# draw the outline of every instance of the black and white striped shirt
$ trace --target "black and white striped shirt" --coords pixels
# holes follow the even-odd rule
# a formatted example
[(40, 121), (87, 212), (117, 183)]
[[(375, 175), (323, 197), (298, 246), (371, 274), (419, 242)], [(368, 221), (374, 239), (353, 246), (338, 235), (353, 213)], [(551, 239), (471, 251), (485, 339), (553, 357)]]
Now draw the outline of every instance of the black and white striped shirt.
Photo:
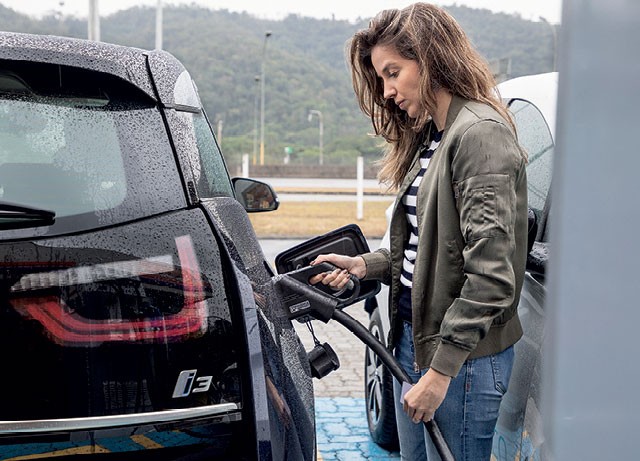
[(430, 160), (438, 146), (442, 137), (442, 132), (437, 132), (433, 137), (428, 146), (424, 146), (419, 159), (421, 165), (421, 169), (410, 187), (405, 194), (402, 199), (410, 232), (409, 240), (405, 242), (403, 268), (401, 275), (401, 284), (410, 289), (412, 286), (413, 273), (419, 236), (418, 232), (416, 212), (417, 194), (419, 186), (425, 173)]

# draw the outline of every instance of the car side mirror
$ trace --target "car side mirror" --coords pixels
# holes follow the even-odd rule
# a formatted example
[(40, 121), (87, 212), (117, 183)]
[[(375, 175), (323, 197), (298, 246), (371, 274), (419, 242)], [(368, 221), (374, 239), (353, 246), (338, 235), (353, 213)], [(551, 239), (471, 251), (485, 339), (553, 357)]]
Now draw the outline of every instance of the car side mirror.
[[(295, 246), (277, 255), (275, 261), (276, 269), (279, 274), (284, 274), (300, 270), (308, 266), (318, 255), (332, 253), (350, 256), (356, 256), (370, 251), (368, 244), (359, 226), (351, 224), (329, 232), (323, 235), (313, 238)], [(374, 280), (360, 281), (359, 294), (349, 300), (349, 305), (374, 296), (381, 290), (380, 282)]]
[(237, 177), (232, 179), (235, 197), (247, 212), (255, 212), (274, 211), (278, 209), (279, 205), (279, 201), (275, 192), (270, 185), (253, 179)]

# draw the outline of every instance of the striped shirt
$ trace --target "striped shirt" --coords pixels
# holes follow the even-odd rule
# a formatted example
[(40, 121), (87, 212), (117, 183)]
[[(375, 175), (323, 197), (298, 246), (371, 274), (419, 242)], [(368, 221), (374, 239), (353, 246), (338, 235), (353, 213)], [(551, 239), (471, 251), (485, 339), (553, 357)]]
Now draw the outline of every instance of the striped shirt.
[(419, 236), (416, 213), (417, 195), (418, 189), (425, 173), (431, 158), (438, 146), (442, 137), (442, 131), (433, 135), (432, 139), (428, 146), (423, 146), (419, 159), (421, 168), (415, 179), (410, 187), (402, 198), (402, 204), (403, 204), (410, 232), (408, 240), (405, 243), (403, 265), (400, 280), (403, 287), (401, 294), (399, 310), (400, 317), (410, 322), (411, 320), (411, 300), (410, 291), (412, 287), (413, 275)]

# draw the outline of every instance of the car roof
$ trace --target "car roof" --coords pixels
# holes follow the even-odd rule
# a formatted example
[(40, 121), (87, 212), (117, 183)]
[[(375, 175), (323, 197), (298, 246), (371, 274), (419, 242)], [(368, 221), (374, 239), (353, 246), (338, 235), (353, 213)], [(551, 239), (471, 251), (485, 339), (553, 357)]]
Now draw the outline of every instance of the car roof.
[(530, 75), (519, 77), (503, 82), (498, 85), (500, 96), (504, 99), (523, 99), (535, 105), (542, 113), (548, 125), (554, 140), (555, 140), (555, 131), (557, 92), (558, 72), (552, 72), (540, 74)]
[(66, 65), (108, 73), (119, 77), (135, 85), (144, 91), (151, 97), (155, 99), (153, 87), (147, 72), (145, 51), (140, 49), (81, 39), (55, 36), (5, 32), (0, 32), (0, 58)]
[(6, 32), (0, 32), (0, 59), (36, 62), (71, 66), (114, 75), (138, 87), (154, 100), (158, 100), (166, 107), (180, 107), (198, 111), (202, 106), (191, 78), (181, 62), (171, 54), (163, 50), (145, 50), (133, 47), (66, 37)]

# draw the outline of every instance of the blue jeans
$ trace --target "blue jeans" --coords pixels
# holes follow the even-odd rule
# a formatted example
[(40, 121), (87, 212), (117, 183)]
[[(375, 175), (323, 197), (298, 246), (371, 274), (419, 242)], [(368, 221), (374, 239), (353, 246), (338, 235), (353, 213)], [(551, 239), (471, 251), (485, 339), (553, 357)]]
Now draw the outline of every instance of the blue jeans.
[[(452, 379), (445, 399), (435, 414), (435, 419), (456, 461), (473, 461), (490, 460), (494, 431), (497, 420), (500, 403), (509, 383), (514, 356), (513, 346), (497, 354), (467, 360), (456, 377)], [(406, 415), (400, 402), (401, 386), (394, 378), (394, 396), (401, 455), (401, 460), (414, 461), (427, 460), (432, 461), (440, 459), (422, 423), (416, 424)], [(393, 353), (415, 383), (428, 370), (414, 371), (414, 350), (411, 324), (403, 322), (402, 332)]]

